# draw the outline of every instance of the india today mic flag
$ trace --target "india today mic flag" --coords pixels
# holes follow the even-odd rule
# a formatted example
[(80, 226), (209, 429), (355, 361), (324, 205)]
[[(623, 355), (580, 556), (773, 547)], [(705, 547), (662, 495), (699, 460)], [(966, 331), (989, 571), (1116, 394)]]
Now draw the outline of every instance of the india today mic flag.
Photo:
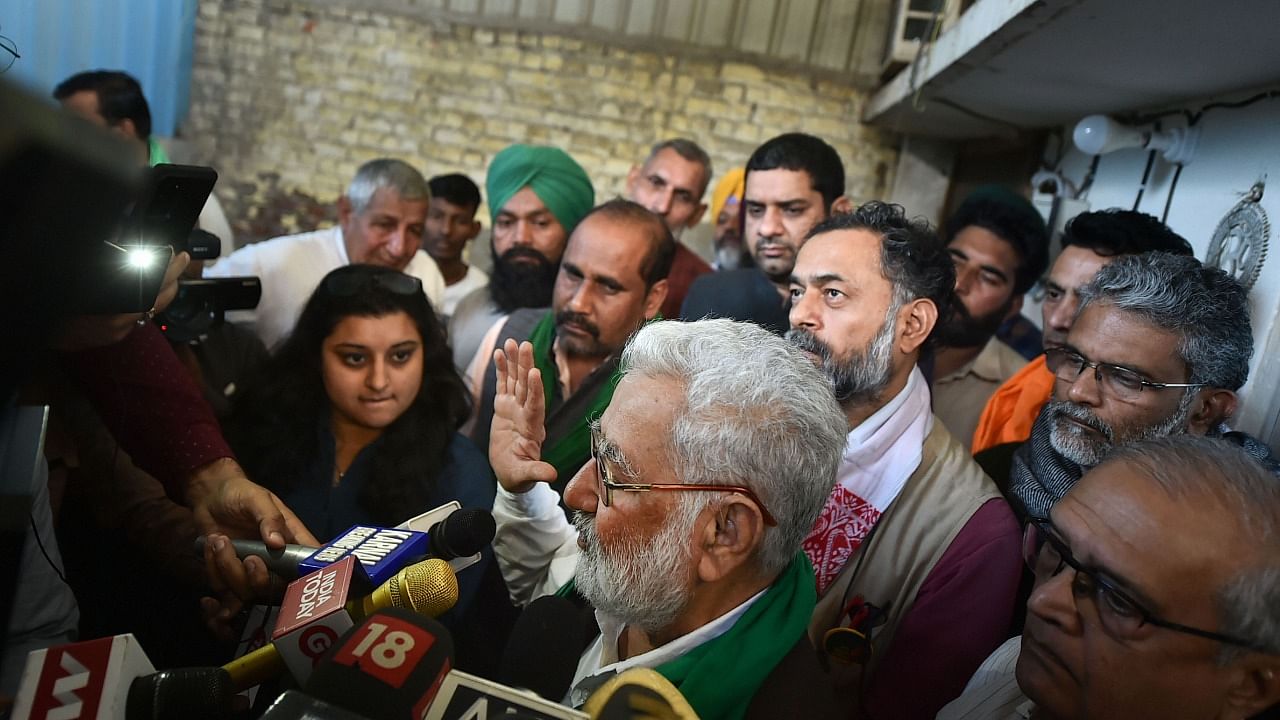
[(348, 555), (333, 564), (321, 568), (290, 583), (287, 588), (272, 640), (290, 673), (300, 683), (304, 683), (319, 660), (338, 638), (353, 627), (354, 623), (346, 608), (356, 561), (355, 557)]
[(130, 634), (37, 650), (29, 654), (15, 702), (13, 717), (19, 720), (125, 720), (128, 687), (134, 678), (156, 671), (134, 637)]

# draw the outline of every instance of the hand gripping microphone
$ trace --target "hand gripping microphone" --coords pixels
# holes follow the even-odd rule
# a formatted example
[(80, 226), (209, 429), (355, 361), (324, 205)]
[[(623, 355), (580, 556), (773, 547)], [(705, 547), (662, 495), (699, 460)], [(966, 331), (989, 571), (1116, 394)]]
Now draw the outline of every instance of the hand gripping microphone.
[(447, 630), (434, 620), (399, 609), (392, 608), (374, 612), (340, 638), (333, 649), (315, 669), (304, 688), (307, 695), (376, 720), (409, 720), (423, 717), (449, 671), (453, 660), (453, 641)]
[[(472, 508), (456, 511), (430, 526), (426, 533), (403, 529), (389, 529), (358, 525), (352, 527), (321, 548), (290, 544), (279, 550), (269, 548), (260, 540), (230, 540), (238, 557), (242, 559), (252, 556), (261, 557), (270, 571), (287, 579), (293, 579), (319, 569), (349, 555), (358, 559), (370, 585), (382, 584), (403, 567), (432, 557), (447, 561), (477, 554), (492, 541), (496, 528), (492, 514), (488, 510)], [(202, 536), (196, 540), (196, 553), (203, 554), (206, 539)], [(357, 585), (364, 579), (358, 572), (355, 577)]]
[(425, 616), (438, 616), (456, 604), (458, 593), (457, 579), (445, 561), (437, 559), (426, 560), (404, 568), (366, 597), (348, 600), (355, 559), (346, 557), (338, 562), (298, 579), (289, 585), (270, 644), (236, 659), (224, 666), (238, 692), (277, 676), (287, 668), (300, 683), (305, 682), (319, 659), (339, 636), (368, 615), (382, 608), (400, 608)]

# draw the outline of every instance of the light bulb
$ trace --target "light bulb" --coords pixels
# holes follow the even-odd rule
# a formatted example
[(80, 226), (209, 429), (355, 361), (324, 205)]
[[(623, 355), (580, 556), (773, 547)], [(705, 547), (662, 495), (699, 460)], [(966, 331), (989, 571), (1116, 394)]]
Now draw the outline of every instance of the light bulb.
[(1143, 131), (1123, 125), (1104, 115), (1096, 114), (1085, 117), (1077, 124), (1073, 132), (1073, 143), (1083, 152), (1090, 155), (1099, 155), (1125, 148), (1139, 148), (1146, 145), (1149, 135)]

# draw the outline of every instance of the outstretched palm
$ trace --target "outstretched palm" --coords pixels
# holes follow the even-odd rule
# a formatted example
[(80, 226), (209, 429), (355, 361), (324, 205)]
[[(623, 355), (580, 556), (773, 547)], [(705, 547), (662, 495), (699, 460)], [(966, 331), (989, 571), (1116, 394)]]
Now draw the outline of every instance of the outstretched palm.
[(508, 338), (503, 348), (495, 351), (496, 389), (489, 447), (490, 464), (502, 487), (510, 492), (519, 493), (527, 492), (537, 482), (552, 482), (558, 477), (554, 467), (540, 459), (542, 444), (545, 439), (545, 402), (541, 374), (534, 364), (532, 344), (525, 342), (518, 346), (514, 340)]

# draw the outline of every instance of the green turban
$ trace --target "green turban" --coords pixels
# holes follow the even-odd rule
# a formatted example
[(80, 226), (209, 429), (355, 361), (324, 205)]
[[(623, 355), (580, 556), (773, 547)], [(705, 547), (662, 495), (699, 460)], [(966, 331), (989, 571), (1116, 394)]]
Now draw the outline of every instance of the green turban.
[(493, 221), (513, 195), (526, 186), (530, 187), (569, 234), (594, 205), (594, 188), (585, 171), (570, 155), (558, 148), (517, 144), (507, 147), (495, 156), (489, 168), (486, 180), (486, 192)]

